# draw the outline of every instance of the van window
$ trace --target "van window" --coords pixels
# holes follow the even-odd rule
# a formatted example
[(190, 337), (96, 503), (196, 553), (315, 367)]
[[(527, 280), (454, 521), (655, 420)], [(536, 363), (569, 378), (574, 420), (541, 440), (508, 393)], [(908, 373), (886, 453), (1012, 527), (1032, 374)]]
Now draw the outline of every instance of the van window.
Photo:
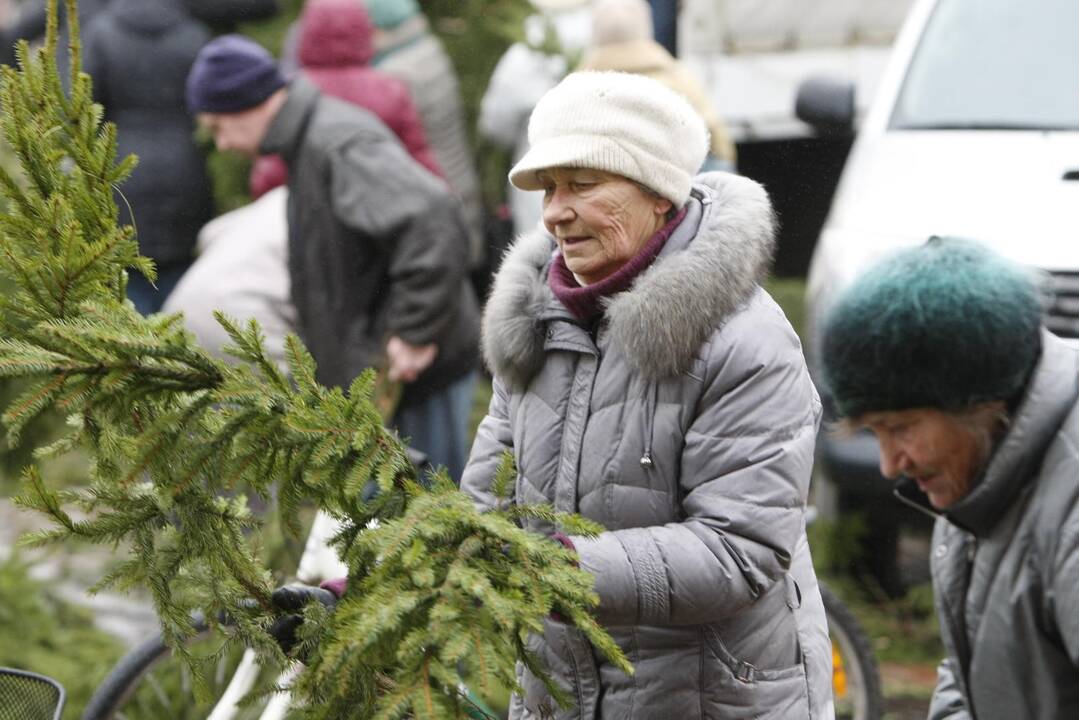
[(941, 0), (930, 18), (911, 63), (891, 119), (892, 129), (1079, 129), (1079, 2), (1068, 0)]

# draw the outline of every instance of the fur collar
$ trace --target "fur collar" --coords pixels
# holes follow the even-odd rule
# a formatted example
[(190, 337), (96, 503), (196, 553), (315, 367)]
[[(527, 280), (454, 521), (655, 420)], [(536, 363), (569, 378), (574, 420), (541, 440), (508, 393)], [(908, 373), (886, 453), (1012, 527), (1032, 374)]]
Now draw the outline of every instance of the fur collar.
[[(640, 275), (630, 289), (608, 300), (606, 316), (612, 344), (621, 349), (633, 367), (651, 380), (673, 376), (688, 370), (701, 346), (753, 293), (770, 268), (775, 241), (773, 212), (765, 190), (754, 181), (727, 173), (710, 173), (698, 176), (690, 202), (700, 204), (699, 225), (694, 236), (686, 238), (686, 226), (695, 215), (691, 212), (652, 266)], [(554, 300), (545, 278), (555, 245), (546, 232), (538, 231), (522, 235), (504, 258), (485, 309), (483, 325), (483, 348), (486, 361), (494, 374), (515, 387), (524, 387), (544, 362), (545, 308)]]

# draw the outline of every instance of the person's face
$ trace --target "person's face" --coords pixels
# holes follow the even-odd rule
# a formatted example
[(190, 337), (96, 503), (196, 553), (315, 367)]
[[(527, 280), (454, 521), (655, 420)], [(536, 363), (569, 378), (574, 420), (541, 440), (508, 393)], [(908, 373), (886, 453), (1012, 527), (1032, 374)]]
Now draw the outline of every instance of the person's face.
[(570, 168), (553, 168), (539, 172), (538, 176), (544, 188), (543, 223), (555, 238), (568, 268), (582, 285), (592, 284), (612, 274), (635, 255), (655, 232), (665, 224), (665, 215), (672, 206), (671, 201), (653, 196), (626, 178), (598, 170)]
[(197, 118), (200, 125), (211, 133), (217, 149), (222, 152), (236, 152), (251, 157), (257, 156), (263, 139), (268, 128), (268, 121), (259, 107), (246, 111), (234, 113), (200, 113)]
[(880, 445), (880, 470), (885, 477), (892, 478), (904, 475), (912, 479), (927, 496), (932, 506), (940, 510), (947, 509), (966, 496), (989, 456), (990, 432), (980, 432), (969, 423), (953, 415), (934, 409), (923, 408), (898, 411), (872, 412), (861, 418), (861, 422), (876, 435)]

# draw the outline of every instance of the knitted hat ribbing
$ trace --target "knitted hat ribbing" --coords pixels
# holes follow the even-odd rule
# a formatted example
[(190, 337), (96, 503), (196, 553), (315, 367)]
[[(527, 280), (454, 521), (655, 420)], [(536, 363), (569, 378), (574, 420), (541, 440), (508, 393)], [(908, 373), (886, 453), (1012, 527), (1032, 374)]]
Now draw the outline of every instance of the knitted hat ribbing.
[(1023, 387), (1040, 353), (1041, 300), (1032, 272), (1006, 260), (979, 243), (964, 239), (935, 237), (919, 247), (903, 250), (874, 266), (843, 293), (825, 321), (822, 342), (823, 377), (841, 417), (856, 417), (868, 412), (900, 410), (927, 407), (950, 410), (967, 408), (981, 402), (1012, 399)]
[(286, 83), (272, 55), (264, 48), (248, 38), (235, 34), (218, 37), (206, 44), (197, 55), (186, 80), (186, 96), (188, 111), (192, 113), (234, 113), (246, 111), (260, 104)]
[(639, 75), (617, 72), (579, 72), (571, 74), (542, 97), (530, 116), (528, 132), (531, 148), (510, 172), (510, 181), (523, 191), (543, 189), (536, 172), (555, 167), (572, 167), (602, 170), (631, 179), (651, 189), (680, 207), (688, 200), (693, 178), (705, 159), (709, 143), (709, 134), (702, 120), (684, 98), (658, 81)]

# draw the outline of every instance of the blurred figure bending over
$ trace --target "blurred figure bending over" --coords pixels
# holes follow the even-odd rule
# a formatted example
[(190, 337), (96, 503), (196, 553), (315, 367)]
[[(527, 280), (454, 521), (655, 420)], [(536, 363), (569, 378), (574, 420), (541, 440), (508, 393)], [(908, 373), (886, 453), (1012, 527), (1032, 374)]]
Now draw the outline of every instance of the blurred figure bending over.
[(925, 245), (902, 249), (876, 263), (842, 293), (823, 322), (822, 373), (846, 431), (870, 430), (879, 442), (881, 475), (893, 480), (897, 499), (935, 516), (931, 561), (933, 591), (945, 653), (928, 713), (928, 720), (1065, 720), (1079, 715), (1079, 350), (1043, 326), (1043, 289), (1032, 271), (969, 239), (933, 237)]
[[(347, 101), (371, 111), (396, 134), (414, 159), (434, 174), (441, 177), (442, 171), (429, 147), (422, 123), (413, 104), (408, 87), (398, 79), (368, 66), (374, 53), (374, 27), (367, 12), (359, 0), (308, 0), (297, 26), (297, 57), (303, 74), (324, 93)], [(256, 161), (251, 174), (251, 192), (255, 198), (287, 181), (287, 173), (283, 161), (277, 156), (266, 156)]]
[(318, 365), (318, 380), (328, 386), (347, 388), (365, 367), (386, 367), (390, 380), (405, 383), (395, 422), (401, 434), (458, 478), (463, 463), (478, 351), (478, 308), (467, 279), (467, 238), (458, 204), (445, 185), (412, 159), (394, 135), (369, 112), (335, 98), (323, 96), (302, 74), (287, 84), (269, 52), (244, 37), (230, 35), (215, 39), (200, 52), (187, 81), (188, 103), (212, 135), (219, 150), (248, 154), (281, 154), (289, 170), (288, 267), (299, 332)]
[(704, 170), (720, 170), (733, 171), (736, 166), (736, 150), (725, 124), (721, 121), (704, 89), (686, 67), (652, 37), (653, 27), (652, 12), (646, 0), (595, 0), (593, 7), (593, 21), (592, 42), (580, 65), (581, 70), (615, 70), (645, 75), (661, 82), (687, 99), (705, 122), (711, 136), (709, 157), (705, 161)]
[(155, 285), (138, 273), (131, 274), (127, 293), (142, 314), (156, 312), (192, 260), (197, 231), (213, 216), (213, 200), (203, 154), (194, 141), (194, 122), (184, 105), (185, 79), (200, 49), (210, 38), (210, 31), (187, 13), (181, 0), (114, 0), (89, 23), (83, 34), (85, 70), (93, 77), (94, 98), (104, 106), (106, 119), (117, 123), (120, 157), (134, 152), (140, 162), (120, 192), (121, 221), (135, 224), (140, 252), (156, 261), (158, 276)]

